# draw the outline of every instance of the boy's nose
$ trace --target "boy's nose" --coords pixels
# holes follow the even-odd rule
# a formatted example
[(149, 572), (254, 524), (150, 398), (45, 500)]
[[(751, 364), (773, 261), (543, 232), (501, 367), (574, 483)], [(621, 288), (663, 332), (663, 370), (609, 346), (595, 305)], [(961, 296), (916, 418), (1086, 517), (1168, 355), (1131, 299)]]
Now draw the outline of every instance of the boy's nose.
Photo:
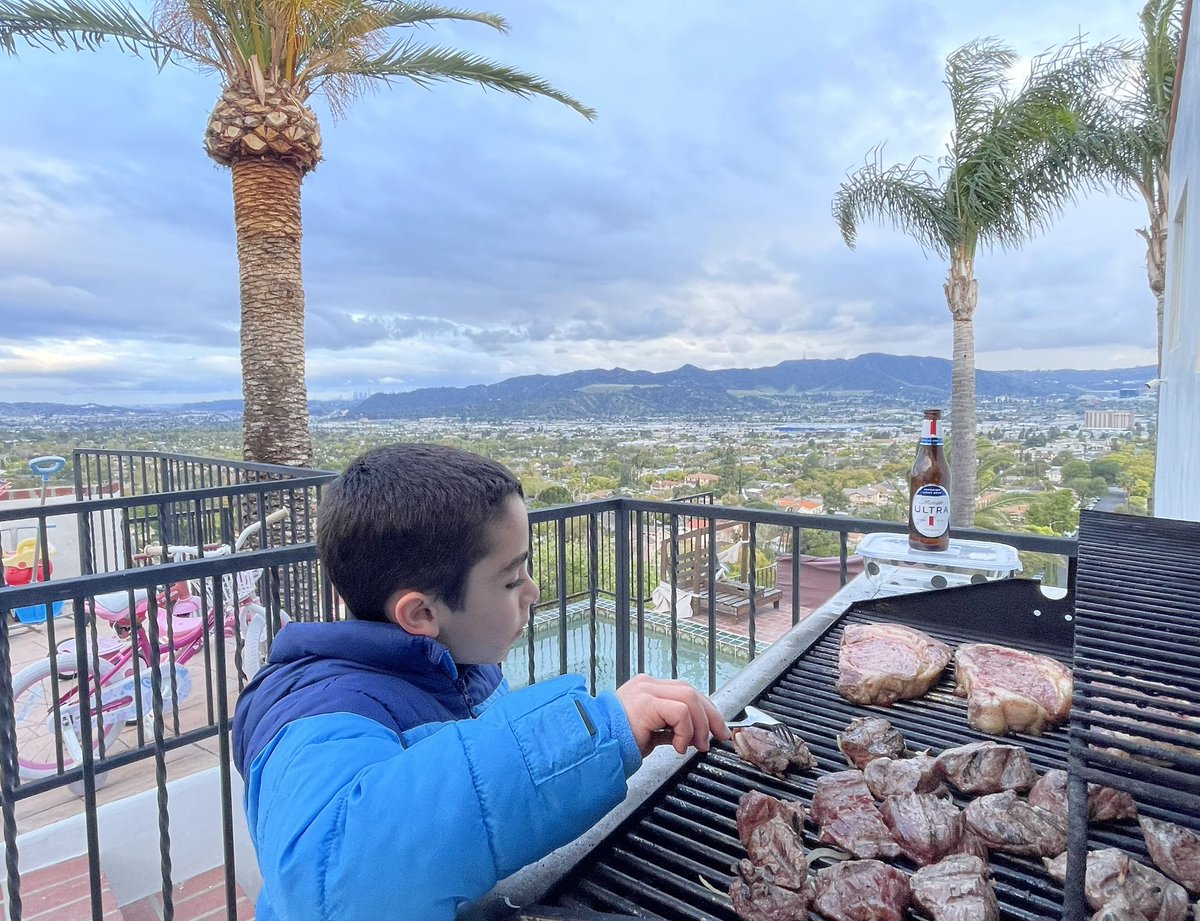
[(534, 578), (529, 578), (529, 584), (531, 587), (529, 604), (532, 605), (536, 603), (540, 597), (540, 587), (538, 583)]

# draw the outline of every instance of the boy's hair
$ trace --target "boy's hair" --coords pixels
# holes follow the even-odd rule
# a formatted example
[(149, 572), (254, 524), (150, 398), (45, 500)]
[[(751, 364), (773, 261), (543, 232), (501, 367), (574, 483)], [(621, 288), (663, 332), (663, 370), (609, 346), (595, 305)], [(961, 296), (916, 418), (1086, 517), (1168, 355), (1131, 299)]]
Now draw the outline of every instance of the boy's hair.
[(318, 508), (317, 545), (322, 564), (353, 617), (360, 620), (386, 621), (385, 605), (390, 596), (403, 588), (432, 593), (455, 610), (463, 605), (468, 571), (491, 550), (491, 524), (501, 516), (506, 498), (524, 495), (519, 480), (503, 465), (473, 453), (437, 444), (403, 443), (373, 449), (352, 460), (343, 474), (329, 484)]

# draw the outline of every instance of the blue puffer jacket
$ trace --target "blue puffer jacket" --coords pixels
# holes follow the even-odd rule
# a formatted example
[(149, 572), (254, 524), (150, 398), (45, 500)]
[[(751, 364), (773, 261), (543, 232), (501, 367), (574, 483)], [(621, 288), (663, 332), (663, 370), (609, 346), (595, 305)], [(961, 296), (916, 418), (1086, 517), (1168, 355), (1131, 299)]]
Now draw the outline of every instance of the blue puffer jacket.
[(485, 894), (495, 882), (578, 836), (624, 798), (627, 777), (641, 764), (626, 716), (614, 694), (590, 697), (581, 678), (566, 676), (509, 694), (498, 666), (456, 666), (444, 645), (388, 624), (349, 621), (329, 624), (291, 624), (276, 637), (269, 663), (239, 697), (233, 727), (234, 761), (246, 784), (246, 813), (264, 881), (257, 908), (258, 921), (361, 921), (378, 918), (450, 921), (461, 904)]

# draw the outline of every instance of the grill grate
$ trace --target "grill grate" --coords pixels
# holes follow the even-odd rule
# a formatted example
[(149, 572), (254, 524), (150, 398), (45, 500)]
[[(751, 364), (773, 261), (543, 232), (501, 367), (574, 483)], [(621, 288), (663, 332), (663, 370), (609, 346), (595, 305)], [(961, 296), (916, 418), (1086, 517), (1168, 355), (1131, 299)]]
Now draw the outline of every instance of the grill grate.
[[(1084, 835), (1087, 825), (1082, 784), (1099, 783), (1132, 793), (1144, 815), (1167, 819), (1200, 832), (1200, 572), (1195, 555), (1200, 547), (1200, 524), (1085, 511), (1081, 518), (1077, 583), (1075, 662), (1075, 695), (1070, 728), (1072, 791), (1069, 825), (1068, 875), (1073, 883), (1080, 879), (1085, 857)], [(1081, 884), (1070, 886), (1064, 915), (1073, 921), (1087, 917)]]
[[(702, 886), (700, 877), (723, 893), (729, 885), (731, 865), (745, 855), (736, 835), (735, 814), (738, 798), (750, 788), (810, 804), (816, 777), (847, 767), (836, 747), (836, 736), (854, 717), (871, 713), (886, 717), (903, 733), (911, 749), (941, 749), (987, 738), (967, 726), (965, 702), (953, 696), (950, 670), (926, 697), (887, 708), (862, 708), (849, 704), (834, 692), (838, 646), (845, 623), (902, 622), (919, 628), (952, 645), (975, 641), (1001, 642), (1071, 662), (1071, 600), (1048, 601), (1033, 583), (1020, 579), (855, 604), (754, 702), (803, 734), (817, 761), (816, 769), (777, 780), (740, 761), (727, 746), (697, 757), (546, 894), (545, 903), (585, 915), (589, 910), (652, 918), (736, 921), (727, 899)], [(1044, 873), (1040, 860), (993, 853), (990, 866), (1005, 919), (1057, 919), (1061, 917), (1063, 890)], [(1061, 728), (1042, 737), (1018, 736), (1013, 740), (1025, 746), (1037, 770), (1066, 767), (1069, 734)], [(1145, 851), (1136, 825), (1101, 826), (1091, 832), (1093, 847), (1119, 847), (1143, 858)], [(819, 846), (811, 822), (805, 830), (805, 849)], [(915, 868), (900, 857), (895, 862), (909, 871)]]

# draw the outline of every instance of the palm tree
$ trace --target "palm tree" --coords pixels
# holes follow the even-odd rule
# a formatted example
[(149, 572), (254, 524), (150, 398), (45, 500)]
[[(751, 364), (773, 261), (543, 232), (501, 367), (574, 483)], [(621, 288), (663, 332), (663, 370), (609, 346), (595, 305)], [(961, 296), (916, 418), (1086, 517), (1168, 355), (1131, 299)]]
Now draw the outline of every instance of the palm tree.
[(18, 38), (31, 46), (55, 50), (94, 50), (108, 39), (125, 52), (148, 56), (159, 68), (178, 62), (220, 75), (221, 93), (207, 124), (204, 143), (210, 158), (231, 169), (240, 278), (244, 456), (250, 460), (307, 466), (311, 462), (304, 352), (304, 296), (301, 273), (300, 183), (322, 158), (321, 133), (308, 99), (322, 92), (336, 117), (370, 84), (404, 78), (422, 86), (448, 81), (474, 84), (527, 97), (546, 96), (594, 119), (595, 111), (537, 77), (467, 52), (420, 43), (410, 37), (412, 29), (444, 20), (471, 21), (507, 32), (507, 22), (498, 15), (395, 0), (159, 0), (149, 19), (126, 0), (0, 0), (0, 48), (15, 54)]
[(1142, 43), (1130, 59), (1128, 71), (1117, 94), (1103, 93), (1098, 102), (1106, 107), (1109, 117), (1100, 125), (1097, 149), (1109, 152), (1111, 156), (1105, 166), (1112, 184), (1122, 191), (1135, 190), (1145, 199), (1150, 225), (1137, 231), (1147, 244), (1146, 263), (1149, 286), (1156, 300), (1158, 365), (1162, 361), (1165, 288), (1165, 264), (1169, 183), (1167, 137), (1181, 37), (1180, 0), (1148, 0), (1140, 16)]
[(1017, 248), (1054, 219), (1078, 190), (1098, 184), (1099, 159), (1092, 145), (1100, 143), (1081, 129), (1099, 117), (1079, 101), (1100, 98), (1092, 89), (1109, 81), (1121, 50), (1106, 46), (1085, 50), (1080, 41), (1033, 60), (1028, 79), (1017, 92), (1010, 92), (1007, 75), (1018, 59), (1012, 50), (992, 39), (977, 39), (948, 56), (944, 81), (950, 95), (954, 127), (936, 176), (912, 162), (883, 167), (881, 147), (873, 149), (865, 165), (843, 181), (833, 201), (833, 212), (847, 246), (855, 247), (858, 223), (867, 218), (888, 219), (928, 250), (950, 260), (944, 291), (953, 326), (951, 413), (952, 526), (970, 527), (974, 512), (976, 461), (975, 367), (973, 319), (979, 296), (973, 268), (979, 245)]

